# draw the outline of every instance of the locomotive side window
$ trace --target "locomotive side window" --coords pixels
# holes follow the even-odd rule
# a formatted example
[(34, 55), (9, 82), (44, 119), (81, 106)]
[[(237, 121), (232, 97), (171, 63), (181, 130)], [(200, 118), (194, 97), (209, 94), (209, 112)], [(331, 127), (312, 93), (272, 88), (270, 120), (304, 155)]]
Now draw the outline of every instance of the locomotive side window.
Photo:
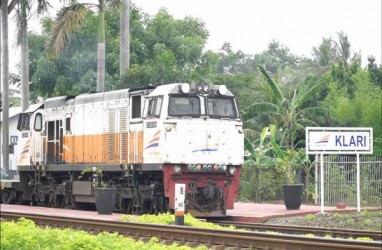
[(71, 119), (72, 118), (68, 117), (66, 119), (66, 131), (67, 133), (71, 133)]
[(209, 97), (207, 100), (208, 115), (213, 118), (237, 118), (237, 114), (234, 103), (234, 99), (230, 98)]
[(140, 118), (141, 116), (141, 96), (132, 96), (132, 102), (131, 117), (134, 118)]
[(176, 116), (180, 117), (185, 116), (196, 117), (200, 117), (201, 113), (200, 104), (200, 99), (196, 96), (171, 96), (170, 95), (168, 112), (169, 116)]
[(19, 117), (18, 121), (17, 128), (19, 131), (25, 130), (29, 130), (29, 126), (30, 114), (21, 114)]
[(42, 129), (42, 115), (41, 113), (37, 113), (35, 117), (34, 126), (34, 130), (37, 131), (41, 131)]
[(151, 98), (149, 101), (147, 116), (148, 117), (160, 117), (162, 102), (162, 97), (153, 97), (155, 98)]

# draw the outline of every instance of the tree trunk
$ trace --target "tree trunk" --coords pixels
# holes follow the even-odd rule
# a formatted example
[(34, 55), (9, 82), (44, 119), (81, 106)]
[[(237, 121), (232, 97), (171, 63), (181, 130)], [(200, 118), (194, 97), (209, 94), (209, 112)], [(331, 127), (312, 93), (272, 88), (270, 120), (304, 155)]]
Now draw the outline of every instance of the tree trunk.
[(97, 63), (97, 92), (104, 92), (105, 88), (105, 82), (104, 84), (105, 78), (105, 43), (98, 43)]
[(8, 122), (9, 114), (9, 60), (8, 37), (8, 0), (1, 0), (1, 10), (2, 14), (1, 19), (2, 31), (1, 35), (2, 61), (3, 65), (2, 66), (2, 86), (3, 90), (2, 95), (2, 127), (2, 143), (3, 161), (2, 165), (9, 174), (9, 126)]
[(98, 40), (97, 61), (97, 92), (104, 92), (105, 88), (105, 37), (104, 12), (103, 10), (104, 4), (103, 0), (99, 0), (99, 27)]
[(26, 5), (26, 1), (28, 0), (24, 0), (22, 1), (21, 20), (21, 98), (22, 96), (21, 105), (22, 111), (25, 111), (29, 106), (29, 68), (28, 47), (27, 24)]
[[(2, 22), (1, 0), (0, 3), (0, 37), (0, 114), (2, 111), (2, 87), (1, 85), (2, 81), (1, 74), (2, 70), (1, 68), (2, 62), (1, 58), (2, 59), (2, 34), (1, 30)], [(2, 130), (0, 127), (0, 144), (2, 145), (2, 139), (1, 133), (2, 135)], [(0, 149), (0, 165), (2, 162), (2, 149)]]
[(130, 17), (129, 13), (130, 7), (130, 0), (122, 0), (122, 5), (120, 17), (120, 75), (121, 77), (126, 74), (130, 64), (129, 56), (130, 48)]

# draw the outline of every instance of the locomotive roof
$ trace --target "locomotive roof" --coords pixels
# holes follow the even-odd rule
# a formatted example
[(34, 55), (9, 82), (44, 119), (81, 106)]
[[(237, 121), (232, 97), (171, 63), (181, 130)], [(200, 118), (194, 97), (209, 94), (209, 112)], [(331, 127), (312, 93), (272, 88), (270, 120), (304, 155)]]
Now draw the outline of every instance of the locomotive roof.
[(61, 107), (66, 105), (67, 100), (73, 99), (75, 97), (73, 96), (57, 96), (59, 97), (54, 97), (46, 99), (44, 103), (44, 107), (45, 109), (57, 107)]
[[(168, 84), (156, 86), (156, 87), (152, 86), (136, 88), (124, 89), (105, 92), (94, 93), (90, 94), (89, 93), (81, 94), (77, 96), (70, 96), (70, 95), (48, 98), (44, 103), (44, 107), (45, 109), (64, 106), (73, 104), (73, 102), (76, 104), (82, 104), (98, 102), (114, 100), (123, 99), (129, 98), (132, 93), (136, 93), (146, 91), (151, 91), (150, 96), (154, 96), (163, 95), (170, 93), (178, 93), (182, 90), (180, 88), (183, 83), (171, 83), (173, 84)], [(228, 96), (234, 95), (228, 90), (226, 94)], [(214, 89), (218, 89), (219, 85), (214, 85)]]
[(40, 107), (44, 105), (44, 103), (40, 103), (36, 104), (33, 104), (29, 105), (28, 109), (21, 113), (30, 113), (35, 111), (40, 108)]
[(78, 104), (92, 103), (97, 102), (114, 100), (123, 99), (128, 99), (131, 94), (131, 92), (135, 92), (147, 90), (149, 88), (142, 88), (138, 89), (124, 89), (105, 92), (96, 93), (90, 94), (82, 94), (76, 97), (75, 99), (75, 103)]
[[(181, 87), (183, 83), (171, 83), (173, 84), (160, 85), (155, 88), (150, 95), (151, 96), (157, 96), (166, 94), (171, 93), (180, 93), (181, 91)], [(215, 91), (217, 91), (221, 85), (213, 85), (214, 92)], [(228, 90), (227, 89), (227, 94), (226, 92), (225, 96), (233, 96), (232, 92)], [(199, 83), (197, 84), (202, 84), (203, 86), (203, 83)], [(187, 84), (189, 84), (188, 82)]]
[(169, 93), (178, 93), (179, 91), (179, 85), (180, 87), (182, 83), (171, 83), (173, 84), (160, 85), (155, 88), (150, 95), (150, 96), (154, 96), (163, 95)]

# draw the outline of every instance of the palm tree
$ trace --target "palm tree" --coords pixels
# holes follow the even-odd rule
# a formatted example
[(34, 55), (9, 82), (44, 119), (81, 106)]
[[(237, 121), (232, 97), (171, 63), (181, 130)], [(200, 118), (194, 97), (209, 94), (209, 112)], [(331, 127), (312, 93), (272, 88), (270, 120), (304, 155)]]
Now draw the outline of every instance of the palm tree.
[[(22, 99), (21, 103), (22, 111), (25, 111), (29, 106), (29, 66), (28, 47), (27, 24), (28, 26), (27, 19), (27, 9), (30, 9), (30, 1), (26, 0), (21, 0), (21, 14), (19, 15), (20, 25), (20, 33), (21, 55), (21, 93)], [(40, 16), (45, 10), (46, 12), (48, 3), (44, 0), (38, 0), (37, 12)]]
[(120, 19), (120, 75), (121, 77), (126, 74), (127, 70), (129, 69), (130, 63), (129, 57), (130, 43), (130, 17), (129, 13), (130, 9), (130, 0), (122, 0)]
[(2, 24), (1, 33), (1, 49), (2, 49), (1, 53), (2, 59), (1, 58), (2, 64), (2, 72), (1, 79), (3, 87), (2, 98), (2, 147), (3, 159), (2, 165), (4, 169), (9, 170), (9, 128), (8, 124), (9, 110), (9, 59), (8, 36), (8, 0), (1, 0), (1, 26)]
[[(105, 30), (104, 9), (106, 6), (105, 0), (98, 0), (98, 4), (86, 3), (79, 3), (75, 0), (72, 0), (68, 6), (65, 6), (59, 11), (46, 46), (48, 54), (54, 57), (60, 53), (71, 34), (75, 28), (82, 24), (85, 19), (87, 14), (92, 8), (96, 8), (98, 11), (99, 24), (98, 29), (98, 38), (97, 61), (97, 92), (103, 92), (105, 88), (104, 86), (105, 74)], [(111, 5), (116, 5), (121, 1), (117, 0), (106, 1)]]
[[(0, 67), (1, 67), (2, 57), (2, 48), (1, 44), (2, 36), (1, 28), (2, 24), (2, 12), (0, 9)], [(0, 112), (2, 112), (2, 98), (1, 85), (2, 81), (1, 74), (2, 69), (0, 68)], [(0, 151), (0, 164), (2, 164), (2, 151)], [(0, 129), (0, 142), (2, 142), (1, 137), (2, 139), (1, 133), (2, 135), (2, 131)], [(1, 0), (0, 1), (0, 7), (2, 10), (1, 1)]]
[(338, 33), (339, 41), (339, 45), (337, 42), (336, 44), (341, 58), (344, 64), (345, 69), (347, 72), (351, 54), (350, 47), (351, 47), (348, 38), (347, 34), (344, 33), (344, 32), (340, 32)]
[(319, 82), (315, 85), (312, 86), (312, 80), (309, 76), (298, 90), (294, 90), (292, 98), (287, 98), (282, 91), (279, 84), (271, 78), (267, 71), (261, 66), (258, 67), (265, 80), (260, 83), (260, 90), (265, 96), (265, 101), (254, 103), (245, 109), (243, 116), (244, 120), (254, 119), (255, 115), (264, 114), (269, 118), (269, 124), (274, 124), (282, 130), (281, 140), (279, 144), (287, 148), (294, 149), (297, 143), (296, 139), (303, 134), (307, 125), (312, 126), (318, 126), (314, 121), (309, 119), (307, 115), (327, 113), (329, 110), (319, 107), (310, 107), (308, 102), (316, 95), (323, 82)]
[(21, 39), (20, 37), (21, 43), (21, 100), (21, 105), (22, 111), (25, 111), (29, 106), (29, 65), (28, 48), (27, 25), (27, 2), (26, 0), (22, 0), (21, 4), (20, 29)]
[(323, 38), (321, 43), (318, 48), (314, 47), (313, 48), (314, 56), (319, 66), (325, 67), (329, 67), (331, 64), (335, 59), (335, 54), (333, 46), (333, 42), (331, 38)]

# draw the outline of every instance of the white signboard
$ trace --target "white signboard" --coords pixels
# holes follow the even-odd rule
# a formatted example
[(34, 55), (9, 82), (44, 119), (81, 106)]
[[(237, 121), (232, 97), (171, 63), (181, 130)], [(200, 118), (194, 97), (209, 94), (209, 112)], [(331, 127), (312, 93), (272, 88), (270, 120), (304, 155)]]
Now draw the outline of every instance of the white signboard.
[(306, 127), (306, 150), (307, 154), (358, 154), (356, 153), (365, 154), (373, 154), (373, 132), (372, 128), (352, 128), (330, 127)]

